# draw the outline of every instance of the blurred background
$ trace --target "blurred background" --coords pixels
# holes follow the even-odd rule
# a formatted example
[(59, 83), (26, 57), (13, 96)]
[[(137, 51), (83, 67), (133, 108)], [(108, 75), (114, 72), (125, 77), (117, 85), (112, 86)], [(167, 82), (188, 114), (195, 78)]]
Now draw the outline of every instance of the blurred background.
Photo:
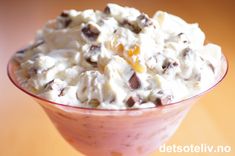
[[(40, 107), (29, 97), (13, 86), (8, 79), (6, 73), (6, 68), (7, 62), (11, 55), (17, 50), (25, 46), (34, 38), (36, 30), (42, 27), (47, 20), (54, 18), (58, 15), (65, 9), (75, 9), (82, 10), (90, 8), (99, 9), (103, 10), (106, 3), (111, 2), (134, 7), (152, 16), (156, 10), (163, 10), (181, 17), (188, 22), (198, 22), (203, 31), (205, 32), (208, 40), (221, 45), (222, 48), (230, 63), (230, 69), (228, 74), (224, 81), (211, 92), (201, 99), (192, 109), (174, 136), (166, 143), (170, 145), (174, 144), (179, 145), (201, 144), (216, 145), (228, 145), (232, 147), (232, 152), (228, 153), (184, 153), (185, 156), (197, 155), (204, 156), (216, 155), (227, 156), (234, 156), (235, 140), (235, 103), (232, 99), (234, 96), (235, 82), (234, 78), (235, 72), (235, 7), (235, 1), (231, 0), (147, 0), (142, 1), (132, 0), (107, 1), (103, 0), (97, 1), (86, 0), (86, 1), (79, 0), (59, 1), (53, 0), (49, 1), (23, 0), (18, 1), (8, 0), (6, 1), (0, 0), (0, 98), (0, 156), (27, 156), (31, 155), (38, 156), (49, 156), (53, 155), (60, 156), (82, 156), (65, 142), (53, 126)], [(182, 155), (181, 153), (164, 153), (156, 152), (151, 156)]]

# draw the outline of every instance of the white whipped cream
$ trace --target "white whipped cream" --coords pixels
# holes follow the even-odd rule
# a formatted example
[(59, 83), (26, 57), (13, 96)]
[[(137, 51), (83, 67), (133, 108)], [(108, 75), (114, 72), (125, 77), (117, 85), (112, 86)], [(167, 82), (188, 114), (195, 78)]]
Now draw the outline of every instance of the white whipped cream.
[(180, 18), (165, 12), (159, 11), (150, 19), (147, 15), (133, 8), (124, 7), (114, 4), (108, 4), (104, 11), (87, 10), (83, 11), (69, 10), (65, 11), (55, 19), (48, 22), (43, 29), (38, 31), (35, 41), (27, 48), (17, 53), (15, 58), (20, 63), (20, 67), (17, 71), (18, 79), (22, 86), (35, 94), (48, 100), (63, 104), (81, 107), (89, 107), (111, 109), (144, 108), (167, 104), (185, 99), (197, 94), (209, 88), (214, 82), (219, 70), (221, 57), (221, 48), (214, 44), (208, 44), (204, 45), (205, 36), (197, 24), (189, 24)]

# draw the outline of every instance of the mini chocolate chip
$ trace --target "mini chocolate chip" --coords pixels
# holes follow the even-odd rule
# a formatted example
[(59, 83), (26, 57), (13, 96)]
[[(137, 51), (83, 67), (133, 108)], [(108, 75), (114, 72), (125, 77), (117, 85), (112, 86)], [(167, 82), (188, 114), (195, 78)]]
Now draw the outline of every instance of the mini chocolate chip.
[(81, 31), (82, 31), (82, 32), (89, 40), (94, 41), (97, 39), (100, 33), (100, 32), (97, 27), (91, 24), (86, 25), (85, 27), (83, 27)]
[(201, 61), (204, 61), (204, 59), (200, 56)]
[(185, 33), (180, 32), (182, 33), (180, 33), (176, 36), (180, 36), (179, 37)]
[(92, 61), (91, 57), (94, 55), (95, 55), (101, 51), (101, 46), (99, 45), (91, 45), (90, 49), (89, 50), (88, 56), (86, 57), (86, 61), (92, 65), (93, 67), (97, 67), (97, 62), (96, 61)]
[(22, 49), (16, 52), (16, 53), (20, 54), (24, 54), (26, 50), (27, 49)]
[(153, 23), (152, 22), (146, 14), (143, 13), (136, 18), (140, 21), (141, 25), (146, 26), (152, 25)]
[(156, 93), (159, 94), (163, 94), (163, 92), (164, 91), (160, 90)]
[(128, 28), (133, 32), (137, 34), (141, 31), (141, 28), (138, 26), (131, 23), (127, 20), (124, 20), (120, 25)]
[(161, 106), (162, 104), (161, 98), (156, 98), (156, 101), (155, 99), (154, 103), (156, 106)]
[(69, 16), (69, 13), (67, 11), (63, 11), (60, 16), (61, 17), (62, 17), (60, 20), (63, 25), (63, 28), (66, 28), (71, 24), (72, 20)]
[(172, 65), (174, 66), (178, 66), (178, 63), (177, 62), (173, 62)]
[(101, 50), (101, 46), (99, 45), (91, 45), (90, 49), (88, 50), (93, 53), (96, 52), (100, 51)]
[(170, 68), (172, 68), (178, 66), (178, 63), (177, 62), (173, 62), (167, 59), (166, 59), (163, 64), (162, 67), (162, 68), (164, 71)]
[(38, 68), (37, 70), (34, 66), (33, 68), (29, 69), (28, 73), (31, 77), (38, 74)]
[(128, 107), (133, 107), (135, 103), (140, 102), (140, 101), (139, 97), (135, 96), (130, 96), (127, 101), (126, 103)]
[(154, 104), (157, 106), (160, 106), (166, 104), (170, 104), (168, 103), (172, 100), (173, 96), (171, 95), (167, 95), (169, 96), (159, 98), (158, 96), (155, 101), (154, 100)]
[(116, 101), (116, 98), (114, 96), (110, 101), (110, 103), (112, 103)]
[(45, 43), (45, 41), (43, 40), (39, 40), (41, 41), (38, 41), (31, 46), (31, 49), (37, 48), (39, 46)]
[(145, 104), (149, 101), (143, 100), (145, 99), (140, 99), (139, 102), (141, 104)]
[(44, 88), (47, 89), (45, 88), (51, 89), (53, 89), (49, 86), (55, 81), (54, 79), (45, 84)]
[(215, 70), (215, 69), (213, 65), (209, 62), (207, 62), (207, 64), (214, 74)]
[(18, 51), (17, 52), (17, 53), (22, 54), (29, 50), (31, 50), (38, 47), (39, 46), (45, 43), (45, 41), (44, 40), (40, 40), (36, 42), (30, 46), (27, 47)]
[(130, 79), (129, 80), (129, 84), (132, 89), (138, 89), (140, 87), (141, 83), (138, 77), (135, 72), (134, 72)]
[(18, 51), (17, 51), (14, 57), (14, 60), (19, 63), (21, 63), (22, 62), (24, 58), (24, 54), (26, 50), (27, 49), (23, 49)]
[(106, 14), (110, 14), (111, 12), (110, 8), (107, 6), (106, 6), (103, 12)]
[(98, 64), (96, 63), (98, 62), (92, 61), (90, 57), (89, 57), (85, 59), (87, 60), (86, 61), (94, 67), (97, 67)]
[(186, 43), (190, 43), (189, 42), (185, 37), (185, 33), (182, 32), (177, 35), (182, 41), (182, 42), (186, 44)]
[(58, 94), (59, 97), (64, 95), (64, 90), (66, 88), (63, 88), (62, 90), (61, 88), (59, 95)]
[(60, 15), (61, 17), (65, 17), (65, 18), (69, 17), (69, 13), (65, 11), (63, 11)]
[(64, 28), (66, 28), (71, 24), (72, 20), (70, 19), (65, 19), (64, 22)]
[(191, 49), (187, 47), (187, 48), (184, 49), (182, 53), (182, 56), (185, 57), (189, 56), (192, 52), (192, 49)]
[(167, 69), (170, 64), (168, 61), (167, 63), (163, 63), (162, 68), (163, 70)]
[(201, 79), (201, 74), (197, 73), (199, 74), (195, 74), (194, 77), (194, 78), (196, 81), (200, 81)]

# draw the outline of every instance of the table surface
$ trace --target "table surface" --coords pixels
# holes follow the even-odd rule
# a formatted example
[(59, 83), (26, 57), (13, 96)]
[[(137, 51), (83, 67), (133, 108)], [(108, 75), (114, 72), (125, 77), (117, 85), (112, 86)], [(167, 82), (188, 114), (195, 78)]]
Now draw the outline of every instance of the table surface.
[[(64, 141), (40, 107), (29, 97), (17, 89), (11, 84), (6, 75), (6, 65), (9, 58), (16, 50), (27, 45), (28, 42), (34, 38), (35, 31), (41, 27), (47, 20), (55, 17), (64, 9), (68, 9), (72, 8), (80, 10), (89, 8), (102, 9), (108, 1), (94, 1), (86, 0), (86, 2), (79, 0), (66, 2), (62, 1), (58, 2), (54, 0), (49, 1), (32, 1), (28, 0), (14, 1), (8, 0), (0, 3), (0, 78), (1, 76), (0, 87), (0, 156), (27, 156), (31, 155), (38, 156), (52, 156), (50, 155), (63, 156), (67, 155), (74, 156), (82, 156)], [(190, 22), (198, 22), (203, 30), (207, 35), (207, 39), (221, 45), (223, 50), (229, 61), (230, 65), (230, 69), (227, 76), (223, 82), (212, 91), (202, 98), (191, 110), (174, 136), (169, 140), (168, 145), (176, 144), (177, 145), (205, 144), (212, 145), (228, 145), (232, 147), (232, 152), (228, 153), (220, 153), (216, 155), (234, 155), (235, 141), (235, 124), (234, 120), (235, 116), (235, 104), (232, 99), (234, 95), (235, 82), (234, 78), (235, 70), (235, 45), (234, 41), (235, 31), (235, 14), (235, 1), (223, 0), (213, 0), (209, 1), (197, 0), (182, 0), (174, 1), (167, 0), (163, 1), (159, 0), (151, 1), (127, 1), (123, 0), (116, 3), (135, 7), (151, 15), (157, 10), (164, 10), (179, 16)], [(185, 156), (198, 155), (208, 156), (217, 154), (215, 153), (184, 153)], [(152, 156), (181, 155), (180, 153), (164, 153), (156, 152)]]

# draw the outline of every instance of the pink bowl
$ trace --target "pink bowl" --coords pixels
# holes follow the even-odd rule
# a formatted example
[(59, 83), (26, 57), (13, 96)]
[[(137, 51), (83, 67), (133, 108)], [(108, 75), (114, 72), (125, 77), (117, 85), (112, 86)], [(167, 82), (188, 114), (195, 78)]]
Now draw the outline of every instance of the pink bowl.
[(49, 101), (31, 93), (24, 88), (21, 87), (16, 78), (15, 72), (19, 65), (15, 62), (13, 58), (9, 61), (7, 70), (9, 78), (15, 86), (30, 96), (40, 104), (63, 137), (74, 147), (83, 154), (90, 156), (143, 156), (148, 155), (158, 149), (158, 147), (167, 141), (172, 136), (191, 107), (200, 97), (213, 88), (220, 82), (222, 81), (226, 74), (228, 69), (228, 64), (226, 58), (222, 55), (222, 64), (220, 73), (212, 86), (205, 91), (199, 94), (179, 102), (173, 103), (168, 105), (151, 108), (138, 109), (118, 110), (96, 109), (84, 108), (68, 106), (50, 101)]

